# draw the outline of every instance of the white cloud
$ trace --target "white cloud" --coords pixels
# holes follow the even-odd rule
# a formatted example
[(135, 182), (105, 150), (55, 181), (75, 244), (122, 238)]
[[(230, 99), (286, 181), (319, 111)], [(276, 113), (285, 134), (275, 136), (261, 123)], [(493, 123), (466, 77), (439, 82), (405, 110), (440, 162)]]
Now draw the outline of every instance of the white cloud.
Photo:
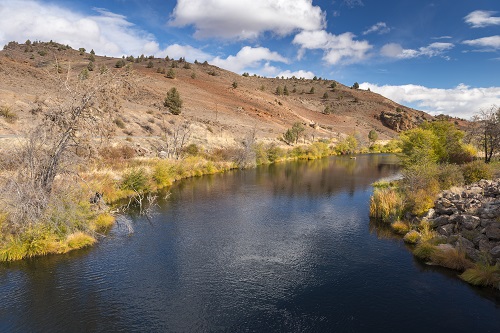
[(194, 62), (194, 60), (203, 61), (212, 59), (211, 55), (191, 46), (187, 45), (172, 44), (166, 48), (155, 54), (159, 57), (164, 57), (168, 56), (171, 58), (175, 59), (183, 57), (189, 62)]
[(51, 40), (77, 48), (83, 47), (88, 50), (93, 49), (97, 54), (120, 57), (124, 55), (138, 55), (143, 54), (161, 57), (168, 55), (175, 58), (182, 56), (189, 60), (206, 60), (213, 57), (196, 48), (186, 45), (173, 44), (161, 50), (155, 36), (135, 27), (126, 17), (100, 8), (94, 8), (95, 15), (83, 15), (62, 7), (31, 0), (21, 1), (6, 0), (0, 6), (0, 46), (14, 40), (22, 42), (28, 39), (46, 41)]
[(358, 41), (353, 39), (357, 36), (349, 32), (338, 35), (332, 34), (324, 30), (319, 30), (315, 31), (304, 31), (296, 35), (292, 42), (301, 46), (301, 50), (299, 50), (299, 58), (301, 58), (305, 49), (321, 49), (325, 51), (323, 58), (326, 62), (333, 65), (341, 63), (344, 64), (348, 64), (360, 62), (369, 57), (368, 51), (373, 47), (366, 41)]
[(477, 10), (475, 11), (474, 11), (469, 14), (464, 18), (466, 23), (470, 24), (473, 28), (478, 28), (485, 27), (491, 25), (500, 25), (500, 17), (494, 17), (493, 15), (497, 13), (498, 12), (492, 11)]
[(384, 34), (389, 32), (391, 30), (387, 25), (385, 22), (379, 22), (374, 25), (370, 27), (370, 28), (363, 32), (363, 35), (366, 35), (372, 33)]
[(418, 85), (388, 85), (378, 86), (380, 85), (365, 82), (361, 84), (359, 88), (371, 90), (399, 103), (413, 103), (418, 108), (434, 115), (441, 114), (446, 114), (463, 118), (469, 118), (475, 113), (481, 109), (486, 108), (492, 105), (500, 105), (500, 87), (476, 88), (461, 84), (454, 88), (448, 89), (430, 88)]
[(500, 35), (496, 35), (496, 36), (485, 37), (477, 39), (471, 40), (467, 40), (463, 41), (463, 44), (474, 46), (478, 47), (491, 48), (495, 50), (500, 48)]
[(254, 39), (265, 32), (271, 32), (281, 36), (288, 35), (298, 30), (315, 30), (323, 28), (326, 24), (325, 14), (319, 6), (313, 6), (312, 0), (237, 0), (178, 0), (172, 14), (171, 25), (180, 27), (192, 25), (196, 28), (195, 37), (200, 38), (211, 37), (229, 39)]
[(83, 47), (87, 49), (93, 48), (99, 54), (118, 56), (126, 54), (136, 54), (146, 53), (151, 54), (157, 52), (159, 47), (153, 35), (138, 29), (123, 16), (100, 9), (96, 9), (96, 15), (87, 16), (75, 13), (63, 7), (30, 0), (23, 1), (7, 0), (0, 5), (0, 45), (13, 40), (23, 42), (28, 39), (45, 41), (54, 40), (63, 44), (68, 44), (75, 48)]
[(259, 47), (255, 48), (249, 46), (245, 46), (234, 56), (229, 56), (225, 59), (218, 57), (214, 58), (210, 63), (223, 68), (234, 72), (239, 73), (248, 68), (255, 68), (261, 66), (263, 61), (269, 62), (270, 61), (280, 62), (284, 63), (288, 63), (288, 60), (276, 52), (273, 52), (268, 49), (263, 47)]
[(291, 72), (290, 70), (286, 70), (281, 72), (276, 76), (288, 78), (294, 77), (299, 78), (312, 79), (315, 75), (313, 72), (309, 71), (300, 70)]
[(417, 50), (413, 49), (404, 49), (400, 44), (394, 43), (385, 44), (381, 49), (380, 53), (384, 56), (394, 58), (405, 59), (409, 59), (424, 56), (430, 57), (441, 56), (447, 51), (454, 47), (454, 44), (450, 43), (435, 42), (425, 47), (421, 47)]
[(451, 39), (454, 37), (450, 36), (440, 36), (436, 37), (432, 37), (431, 39), (435, 40), (444, 39)]

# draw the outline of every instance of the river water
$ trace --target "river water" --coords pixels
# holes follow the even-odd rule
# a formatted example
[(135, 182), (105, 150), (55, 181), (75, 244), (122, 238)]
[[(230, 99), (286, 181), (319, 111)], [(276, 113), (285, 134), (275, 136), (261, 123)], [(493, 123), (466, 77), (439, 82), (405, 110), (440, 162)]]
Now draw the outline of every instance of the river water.
[(162, 200), (151, 218), (132, 214), (123, 220), (95, 247), (67, 254), (0, 264), (0, 332), (425, 332), (500, 332), (500, 294), (492, 290), (471, 287), (458, 279), (455, 272), (425, 265), (414, 259), (401, 240), (370, 221), (368, 214), (371, 183), (381, 178), (395, 176), (398, 170), (396, 157), (389, 155), (368, 155), (355, 158), (339, 157), (307, 162), (296, 162), (185, 180), (172, 187), (170, 196)]

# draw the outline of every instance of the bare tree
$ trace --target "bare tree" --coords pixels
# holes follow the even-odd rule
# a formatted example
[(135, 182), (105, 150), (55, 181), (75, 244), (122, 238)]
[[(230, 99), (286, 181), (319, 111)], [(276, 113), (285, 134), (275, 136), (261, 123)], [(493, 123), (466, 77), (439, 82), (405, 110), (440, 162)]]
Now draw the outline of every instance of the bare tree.
[(162, 140), (165, 146), (161, 148), (163, 148), (169, 158), (174, 158), (178, 159), (181, 154), (183, 149), (189, 140), (191, 136), (191, 123), (188, 121), (184, 121), (177, 123), (173, 121), (168, 123), (168, 124), (163, 121), (162, 128), (163, 133)]
[(9, 215), (9, 220), (15, 222), (19, 228), (38, 222), (52, 199), (56, 177), (60, 175), (75, 173), (79, 163), (94, 156), (97, 150), (94, 146), (109, 135), (114, 112), (120, 108), (118, 96), (126, 81), (126, 77), (108, 72), (94, 72), (87, 80), (79, 80), (78, 75), (69, 69), (66, 76), (47, 74), (47, 84), (57, 87), (56, 93), (48, 98), (42, 107), (38, 107), (33, 124), (19, 144), (8, 152), (17, 165), (16, 170), (2, 170), (7, 177), (0, 181), (0, 202)]
[(483, 150), (485, 163), (489, 163), (494, 156), (500, 151), (500, 108), (493, 104), (490, 108), (481, 110), (474, 116), (472, 120), (475, 126), (472, 129), (472, 137)]

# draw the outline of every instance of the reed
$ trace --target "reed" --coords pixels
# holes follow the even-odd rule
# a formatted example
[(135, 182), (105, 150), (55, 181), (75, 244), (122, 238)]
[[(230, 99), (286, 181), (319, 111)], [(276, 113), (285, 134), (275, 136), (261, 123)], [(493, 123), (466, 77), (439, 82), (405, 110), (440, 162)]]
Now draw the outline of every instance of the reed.
[(370, 200), (370, 216), (378, 219), (384, 222), (390, 222), (395, 220), (402, 216), (403, 209), (404, 205), (403, 200), (399, 193), (395, 189), (391, 188), (376, 188)]

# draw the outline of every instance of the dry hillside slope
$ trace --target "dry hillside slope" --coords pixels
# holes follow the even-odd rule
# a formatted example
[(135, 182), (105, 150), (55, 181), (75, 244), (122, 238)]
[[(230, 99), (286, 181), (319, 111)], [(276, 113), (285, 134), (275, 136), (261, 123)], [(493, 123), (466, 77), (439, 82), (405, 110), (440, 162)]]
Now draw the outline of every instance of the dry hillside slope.
[[(316, 80), (265, 78), (253, 76), (242, 76), (205, 63), (188, 63), (182, 60), (172, 60), (144, 57), (123, 59), (125, 66), (118, 69), (116, 65), (120, 59), (95, 55), (68, 47), (54, 42), (25, 44), (10, 42), (0, 53), (0, 108), (8, 108), (15, 118), (0, 117), (0, 138), (19, 136), (31, 122), (34, 110), (43, 111), (43, 105), (55, 97), (54, 83), (57, 76), (65, 76), (69, 67), (71, 75), (78, 75), (86, 70), (90, 60), (94, 57), (94, 70), (87, 73), (91, 75), (105, 67), (112, 71), (132, 71), (135, 84), (130, 93), (121, 97), (122, 111), (116, 115), (114, 136), (117, 141), (129, 136), (137, 140), (152, 142), (164, 133), (164, 129), (187, 120), (193, 129), (191, 141), (209, 147), (235, 144), (254, 130), (259, 141), (278, 142), (284, 132), (296, 122), (306, 124), (306, 141), (322, 138), (335, 139), (355, 132), (360, 140), (366, 141), (369, 130), (376, 130), (381, 140), (393, 138), (398, 131), (410, 128), (422, 121), (432, 119), (430, 115), (398, 104), (373, 92), (350, 88), (332, 80), (320, 79)], [(172, 115), (163, 105), (166, 94), (171, 87), (176, 87), (184, 101), (181, 115)], [(276, 89), (286, 87), (290, 95), (277, 96)], [(175, 71), (175, 78), (166, 77), (169, 70)], [(323, 113), (327, 106), (332, 110), (330, 114)], [(330, 88), (334, 81), (337, 87)]]

